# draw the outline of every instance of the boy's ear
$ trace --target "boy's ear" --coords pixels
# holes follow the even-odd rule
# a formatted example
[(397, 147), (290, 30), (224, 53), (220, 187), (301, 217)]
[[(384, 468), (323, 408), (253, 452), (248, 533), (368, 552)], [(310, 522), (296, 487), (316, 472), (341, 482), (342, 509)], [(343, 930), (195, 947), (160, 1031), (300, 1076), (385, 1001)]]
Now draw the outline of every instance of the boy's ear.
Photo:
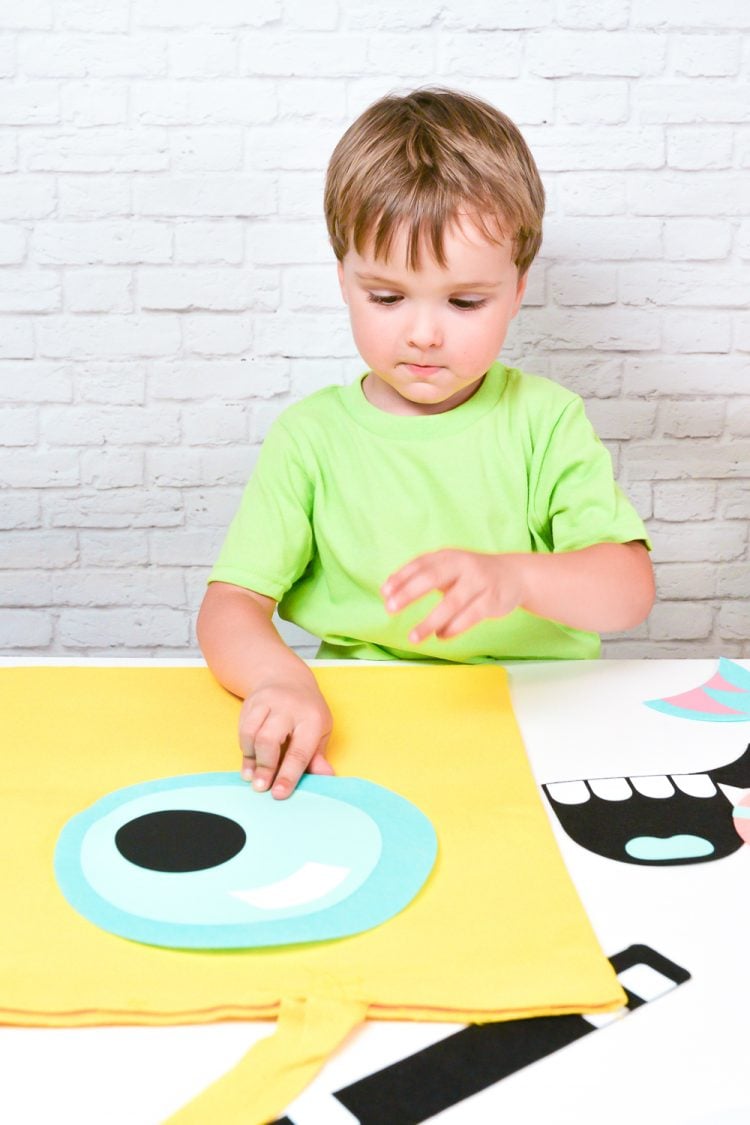
[(348, 303), (344, 285), (344, 277), (343, 262), (340, 260), (337, 261), (337, 274), (342, 297), (345, 303)]
[(519, 276), (517, 284), (517, 290), (512, 313), (512, 317), (515, 317), (519, 310), (525, 294), (528, 278), (528, 269), (523, 275)]

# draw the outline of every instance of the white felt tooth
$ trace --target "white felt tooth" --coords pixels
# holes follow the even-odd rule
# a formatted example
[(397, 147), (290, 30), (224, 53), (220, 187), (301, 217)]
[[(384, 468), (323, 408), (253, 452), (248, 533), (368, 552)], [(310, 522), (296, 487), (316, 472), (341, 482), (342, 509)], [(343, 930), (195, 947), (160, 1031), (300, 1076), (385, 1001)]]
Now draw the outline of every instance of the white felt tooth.
[(557, 802), (565, 804), (580, 804), (588, 800), (590, 796), (589, 790), (583, 781), (577, 779), (576, 781), (552, 783), (546, 785), (546, 789), (550, 797)]
[(708, 774), (704, 773), (694, 774), (681, 775), (675, 774), (671, 775), (672, 780), (679, 790), (690, 796), (710, 798), (714, 796), (716, 792), (716, 786)]
[(748, 796), (748, 791), (746, 788), (738, 787), (722, 783), (719, 783), (719, 788), (733, 806), (738, 805), (742, 799)]
[(632, 797), (632, 789), (625, 777), (613, 777), (611, 778), (600, 778), (589, 781), (589, 785), (594, 794), (599, 798), (610, 801), (622, 801)]
[(674, 793), (675, 789), (672, 783), (666, 775), (644, 775), (643, 776), (631, 777), (630, 780), (637, 792), (646, 797), (662, 799), (671, 797)]

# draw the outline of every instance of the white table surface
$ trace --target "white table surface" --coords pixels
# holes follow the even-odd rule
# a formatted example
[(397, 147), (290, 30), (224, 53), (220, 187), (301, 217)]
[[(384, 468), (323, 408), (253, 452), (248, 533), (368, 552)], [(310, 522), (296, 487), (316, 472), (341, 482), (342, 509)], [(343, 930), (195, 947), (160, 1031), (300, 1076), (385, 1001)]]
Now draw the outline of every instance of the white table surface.
[[(653, 868), (607, 860), (581, 848), (566, 836), (550, 813), (558, 843), (606, 955), (612, 955), (635, 943), (648, 945), (689, 971), (693, 979), (658, 999), (429, 1119), (433, 1122), (479, 1125), (554, 1123), (558, 1125), (750, 1125), (750, 1055), (745, 1008), (750, 1002), (750, 846), (716, 862)], [(538, 783), (587, 778), (704, 772), (738, 758), (750, 740), (750, 722), (696, 722), (661, 714), (643, 706), (644, 700), (678, 693), (705, 682), (717, 669), (716, 659), (680, 661), (603, 661), (509, 666), (515, 711)], [(0, 1028), (0, 1121), (7, 1125), (157, 1125), (231, 1066), (274, 1025), (231, 1023), (195, 1027), (59, 1029)], [(332, 1092), (457, 1030), (454, 1026), (371, 1022), (354, 1034), (287, 1113), (296, 1125), (352, 1125), (357, 1120), (330, 1096)], [(0, 664), (124, 664), (106, 660), (30, 661), (5, 658)], [(162, 665), (199, 662), (130, 662)], [(400, 1125), (396, 1115), (383, 1125)]]

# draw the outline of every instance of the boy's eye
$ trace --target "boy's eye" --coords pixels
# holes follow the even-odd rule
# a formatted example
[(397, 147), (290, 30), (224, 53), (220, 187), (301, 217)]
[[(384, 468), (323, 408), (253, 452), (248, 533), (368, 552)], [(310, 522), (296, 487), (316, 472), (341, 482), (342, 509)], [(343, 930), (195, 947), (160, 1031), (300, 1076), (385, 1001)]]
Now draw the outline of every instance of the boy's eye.
[(368, 300), (379, 305), (391, 306), (402, 300), (401, 296), (389, 294), (385, 295), (368, 292)]
[(462, 310), (474, 310), (483, 307), (486, 303), (486, 298), (479, 298), (475, 299), (461, 298), (451, 298), (450, 303), (456, 308)]

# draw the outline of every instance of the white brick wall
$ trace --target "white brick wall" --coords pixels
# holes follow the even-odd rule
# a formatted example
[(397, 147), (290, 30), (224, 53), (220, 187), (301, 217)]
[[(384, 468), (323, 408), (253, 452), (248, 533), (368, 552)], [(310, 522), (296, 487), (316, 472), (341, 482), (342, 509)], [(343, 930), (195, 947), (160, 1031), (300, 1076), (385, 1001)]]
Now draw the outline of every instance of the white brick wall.
[(0, 649), (16, 654), (194, 654), (194, 620), (207, 573), (269, 424), (286, 404), (326, 383), (350, 380), (358, 370), (320, 211), (324, 168), (337, 136), (364, 106), (388, 90), (435, 82), (473, 91), (500, 106), (520, 124), (536, 155), (550, 196), (545, 246), (506, 352), (512, 361), (565, 383), (588, 399), (592, 418), (612, 452), (619, 478), (650, 523), (660, 596), (650, 621), (628, 637), (608, 640), (607, 653), (628, 656), (750, 655), (750, 5), (744, 0), (475, 0), (159, 0), (0, 0)]

